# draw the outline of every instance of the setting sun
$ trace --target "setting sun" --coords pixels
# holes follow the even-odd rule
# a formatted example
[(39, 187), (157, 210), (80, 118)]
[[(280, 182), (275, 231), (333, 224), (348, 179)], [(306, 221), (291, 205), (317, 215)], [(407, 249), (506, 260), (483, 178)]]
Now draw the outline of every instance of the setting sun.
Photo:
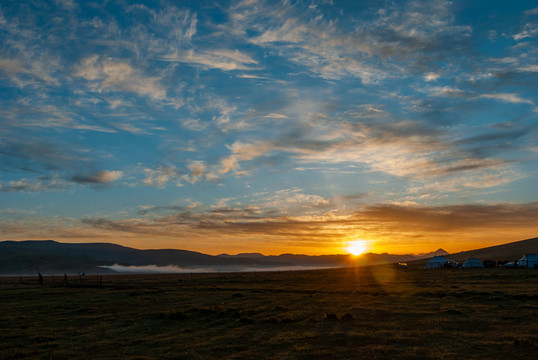
[(366, 251), (367, 249), (367, 243), (363, 240), (350, 241), (346, 249), (349, 253), (354, 255), (356, 256), (360, 255)]

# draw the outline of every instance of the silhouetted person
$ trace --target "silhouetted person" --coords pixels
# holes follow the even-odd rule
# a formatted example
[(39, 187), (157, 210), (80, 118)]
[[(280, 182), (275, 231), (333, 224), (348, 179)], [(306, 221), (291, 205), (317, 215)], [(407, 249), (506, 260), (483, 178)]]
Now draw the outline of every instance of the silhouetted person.
[(43, 277), (39, 271), (38, 276), (38, 281), (39, 285), (43, 285), (44, 280)]

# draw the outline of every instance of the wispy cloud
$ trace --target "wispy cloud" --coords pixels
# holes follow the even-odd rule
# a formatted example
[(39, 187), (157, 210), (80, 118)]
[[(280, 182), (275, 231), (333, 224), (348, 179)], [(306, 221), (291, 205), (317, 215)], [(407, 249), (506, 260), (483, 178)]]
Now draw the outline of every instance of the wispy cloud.
[(28, 135), (25, 139), (1, 139), (0, 146), (0, 154), (3, 155), (0, 159), (0, 163), (4, 166), (10, 169), (20, 170), (34, 172), (39, 172), (43, 170), (54, 170), (73, 169), (82, 163), (87, 163), (91, 160), (85, 156), (85, 149), (75, 145), (63, 142), (59, 142), (55, 144)]
[(518, 104), (523, 103), (531, 105), (534, 105), (534, 102), (528, 99), (521, 98), (521, 97), (516, 94), (506, 93), (500, 93), (496, 94), (482, 94), (477, 98), (492, 99), (493, 99), (511, 103)]
[(411, 62), (408, 69), (430, 67), (430, 63), (444, 57), (456, 56), (457, 51), (467, 51), (468, 46), (467, 41), (471, 32), (471, 27), (454, 24), (454, 18), (451, 11), (451, 3), (446, 1), (433, 3), (421, 2), (411, 2), (401, 6), (393, 5), (382, 9), (365, 7), (370, 14), (369, 18), (344, 33), (338, 26), (337, 20), (331, 18), (315, 7), (297, 8), (288, 3), (276, 5), (267, 2), (253, 2), (242, 1), (230, 7), (231, 27), (227, 30), (237, 35), (255, 34), (247, 37), (249, 41), (260, 46), (274, 48), (297, 64), (306, 65), (314, 74), (327, 79), (338, 79), (348, 76), (360, 78), (363, 82), (368, 83), (387, 77), (389, 68), (392, 72), (398, 68), (385, 67), (387, 63), (375, 62), (375, 57), (398, 59)]
[(206, 51), (196, 52), (193, 50), (182, 51), (181, 53), (177, 53), (164, 56), (163, 59), (169, 61), (175, 61), (179, 62), (199, 65), (208, 69), (219, 69), (224, 71), (243, 70), (253, 70), (257, 68), (253, 67), (258, 62), (249, 56), (237, 50), (234, 51), (225, 49), (215, 49)]
[(81, 77), (89, 81), (89, 85), (98, 92), (107, 91), (123, 91), (132, 92), (143, 96), (147, 96), (155, 100), (166, 100), (166, 90), (159, 83), (159, 78), (147, 76), (127, 62), (109, 59), (105, 60), (100, 60), (99, 56), (96, 55), (91, 57), (84, 59), (78, 67), (75, 73), (75, 76)]
[[(515, 162), (493, 157), (500, 148), (507, 149), (514, 140), (528, 135), (530, 129), (519, 129), (501, 133), (490, 129), (482, 135), (454, 140), (448, 140), (448, 133), (434, 128), (430, 128), (419, 122), (407, 121), (382, 123), (366, 122), (355, 124), (347, 120), (339, 122), (321, 120), (318, 126), (325, 130), (321, 132), (299, 128), (271, 141), (267, 140), (252, 141), (248, 143), (237, 141), (228, 147), (231, 154), (221, 159), (220, 168), (214, 170), (211, 175), (213, 179), (231, 172), (242, 176), (246, 174), (242, 169), (241, 164), (255, 160), (258, 166), (263, 166), (262, 159), (275, 154), (284, 154), (297, 162), (304, 164), (354, 164), (362, 167), (363, 172), (380, 172), (400, 177), (438, 181), (441, 177), (456, 173), (465, 174), (471, 178), (491, 177), (484, 172), (495, 171), (500, 173)], [(501, 182), (489, 181), (478, 182), (464, 180), (464, 176), (458, 178), (468, 186), (487, 187), (511, 181), (509, 177), (503, 177)], [(378, 113), (382, 111), (372, 107), (371, 113)], [(356, 117), (355, 112), (345, 114)]]
[(76, 184), (81, 185), (89, 185), (97, 188), (107, 186), (122, 178), (123, 174), (121, 171), (108, 171), (104, 170), (91, 174), (83, 175), (79, 174), (73, 175), (67, 178), (63, 177), (58, 173), (56, 173), (51, 176), (46, 176), (42, 175), (31, 178), (23, 178), (16, 180), (12, 180), (0, 185), (0, 192), (23, 192), (27, 193), (34, 192), (45, 192), (65, 190), (71, 188)]
[[(0, 59), (0, 71), (14, 83), (20, 87), (28, 86), (32, 84), (32, 77), (40, 81), (53, 85), (57, 85), (59, 84), (58, 80), (47, 71), (45, 65), (40, 62), (33, 62), (26, 66), (22, 64), (20, 59)], [(22, 77), (27, 75), (30, 76), (30, 79), (26, 79)]]
[(528, 16), (538, 15), (538, 7), (536, 8), (535, 8), (524, 11), (524, 14)]
[(538, 33), (538, 26), (535, 24), (531, 23), (527, 23), (522, 31), (514, 35), (513, 34), (513, 39), (517, 41), (519, 41), (528, 38), (535, 37)]
[(271, 113), (264, 116), (264, 117), (268, 118), (281, 119), (285, 119), (289, 118), (285, 115), (276, 113)]
[(54, 105), (35, 103), (29, 100), (23, 99), (17, 104), (12, 104), (0, 112), (9, 123), (12, 128), (22, 128), (26, 127), (45, 128), (52, 128), (50, 129), (60, 128), (71, 129), (83, 131), (88, 131), (107, 132), (112, 133), (117, 131), (107, 126), (102, 126), (83, 120), (78, 120), (82, 117), (73, 112), (63, 110)]
[(144, 169), (145, 177), (143, 181), (145, 185), (150, 186), (155, 186), (162, 187), (170, 181), (174, 182), (178, 186), (182, 186), (180, 181), (181, 177), (181, 173), (175, 166), (170, 165), (168, 166), (158, 166), (156, 170), (148, 168)]
[(43, 192), (63, 190), (69, 187), (70, 185), (68, 182), (62, 179), (57, 175), (49, 178), (43, 176), (31, 179), (27, 178), (24, 178), (17, 180), (10, 181), (6, 184), (0, 184), (0, 192), (23, 192), (27, 193), (36, 192)]

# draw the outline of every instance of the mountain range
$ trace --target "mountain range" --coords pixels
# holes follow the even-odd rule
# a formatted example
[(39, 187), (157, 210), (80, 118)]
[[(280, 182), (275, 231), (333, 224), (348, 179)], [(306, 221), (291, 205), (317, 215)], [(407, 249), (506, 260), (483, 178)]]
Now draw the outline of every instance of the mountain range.
[(538, 253), (538, 237), (511, 243), (449, 255), (443, 248), (430, 253), (401, 255), (368, 253), (355, 257), (351, 255), (321, 255), (315, 256), (307, 255), (287, 254), (266, 256), (259, 253), (245, 253), (234, 255), (222, 254), (214, 256), (192, 251), (171, 249), (142, 250), (109, 243), (62, 243), (51, 240), (0, 241), (0, 275), (31, 275), (40, 272), (44, 274), (71, 274), (76, 273), (99, 274), (131, 272), (199, 272), (236, 271), (257, 271), (339, 267), (358, 265), (373, 265), (398, 262), (408, 262), (421, 263), (436, 255), (444, 255), (457, 260), (472, 256), (483, 259), (508, 259), (513, 260), (520, 257), (524, 253)]

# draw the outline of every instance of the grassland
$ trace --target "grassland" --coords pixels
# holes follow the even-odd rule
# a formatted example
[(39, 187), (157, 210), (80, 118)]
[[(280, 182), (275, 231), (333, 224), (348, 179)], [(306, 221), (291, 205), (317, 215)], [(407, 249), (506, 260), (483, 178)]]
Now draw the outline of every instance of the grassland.
[(259, 359), (535, 359), (538, 352), (538, 270), (479, 269), (397, 270), (384, 267), (372, 267), (277, 273), (103, 276), (101, 284), (96, 277), (70, 278), (66, 287), (62, 277), (45, 276), (43, 285), (38, 285), (37, 278), (0, 278), (0, 358), (65, 359)]

